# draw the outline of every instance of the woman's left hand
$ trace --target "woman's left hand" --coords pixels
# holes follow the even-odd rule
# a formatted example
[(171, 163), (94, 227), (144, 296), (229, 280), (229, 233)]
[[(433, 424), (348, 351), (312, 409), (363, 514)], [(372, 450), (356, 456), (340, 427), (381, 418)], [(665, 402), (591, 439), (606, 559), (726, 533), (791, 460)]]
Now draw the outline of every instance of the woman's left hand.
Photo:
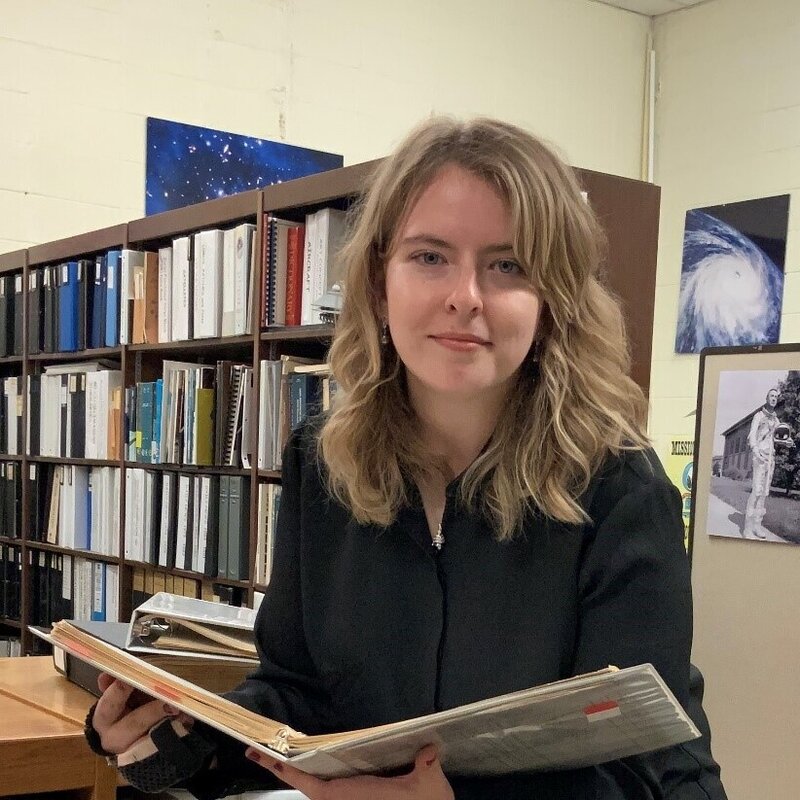
[(409, 773), (400, 777), (386, 778), (371, 776), (361, 776), (328, 780), (322, 780), (283, 763), (274, 760), (253, 749), (247, 749), (247, 757), (269, 770), (279, 779), (302, 792), (311, 800), (386, 800), (454, 800), (454, 794), (442, 770), (435, 745), (428, 745), (417, 754), (413, 770)]

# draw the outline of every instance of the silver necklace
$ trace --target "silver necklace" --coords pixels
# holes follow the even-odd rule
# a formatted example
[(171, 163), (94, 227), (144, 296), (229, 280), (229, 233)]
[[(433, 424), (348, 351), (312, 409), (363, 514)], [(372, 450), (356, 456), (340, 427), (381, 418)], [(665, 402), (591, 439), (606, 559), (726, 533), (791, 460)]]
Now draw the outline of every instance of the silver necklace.
[(432, 545), (437, 551), (441, 551), (445, 541), (444, 536), (442, 532), (442, 522), (440, 519), (438, 526), (436, 534), (432, 538)]

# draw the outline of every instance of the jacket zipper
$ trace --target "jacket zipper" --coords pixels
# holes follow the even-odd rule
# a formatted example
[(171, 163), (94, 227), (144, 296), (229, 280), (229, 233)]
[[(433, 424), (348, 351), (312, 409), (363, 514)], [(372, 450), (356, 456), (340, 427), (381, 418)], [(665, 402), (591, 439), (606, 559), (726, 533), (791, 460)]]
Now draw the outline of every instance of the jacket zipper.
[(446, 580), (441, 561), (441, 550), (444, 543), (443, 524), (446, 512), (446, 507), (434, 538), (433, 536), (434, 558), (436, 565), (437, 577), (442, 591), (442, 627), (437, 651), (435, 691), (434, 696), (434, 708), (437, 712), (442, 710), (441, 703), (441, 676), (448, 617), (447, 590)]

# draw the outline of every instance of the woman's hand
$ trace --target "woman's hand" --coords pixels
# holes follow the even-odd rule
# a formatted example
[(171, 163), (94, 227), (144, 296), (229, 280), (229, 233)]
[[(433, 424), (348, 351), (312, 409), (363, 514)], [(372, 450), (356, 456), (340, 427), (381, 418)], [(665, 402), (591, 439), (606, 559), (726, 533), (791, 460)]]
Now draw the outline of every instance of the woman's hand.
[(122, 682), (105, 673), (101, 673), (98, 679), (98, 686), (102, 692), (95, 709), (91, 724), (100, 737), (102, 748), (109, 753), (120, 754), (126, 751), (135, 743), (147, 735), (151, 728), (164, 718), (176, 718), (190, 726), (193, 721), (191, 718), (159, 700), (152, 700), (129, 685)]
[(282, 781), (304, 793), (311, 800), (409, 800), (454, 800), (454, 794), (442, 770), (435, 746), (429, 745), (420, 751), (415, 760), (414, 769), (409, 773), (400, 777), (388, 778), (365, 776), (328, 780), (319, 779), (290, 766), (274, 760), (251, 748), (246, 751), (247, 757), (269, 770)]

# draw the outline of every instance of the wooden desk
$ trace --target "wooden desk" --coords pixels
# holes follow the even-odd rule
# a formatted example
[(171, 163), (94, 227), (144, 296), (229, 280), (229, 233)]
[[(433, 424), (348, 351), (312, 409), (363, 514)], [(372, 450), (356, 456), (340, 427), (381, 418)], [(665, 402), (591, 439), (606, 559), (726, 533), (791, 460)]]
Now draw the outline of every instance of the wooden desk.
[(74, 790), (74, 796), (83, 800), (113, 800), (116, 794), (117, 772), (90, 750), (83, 737), (83, 724), (87, 711), (96, 698), (65, 679), (54, 669), (50, 656), (24, 658), (0, 658), (0, 789), (0, 796), (4, 797), (17, 794)]

